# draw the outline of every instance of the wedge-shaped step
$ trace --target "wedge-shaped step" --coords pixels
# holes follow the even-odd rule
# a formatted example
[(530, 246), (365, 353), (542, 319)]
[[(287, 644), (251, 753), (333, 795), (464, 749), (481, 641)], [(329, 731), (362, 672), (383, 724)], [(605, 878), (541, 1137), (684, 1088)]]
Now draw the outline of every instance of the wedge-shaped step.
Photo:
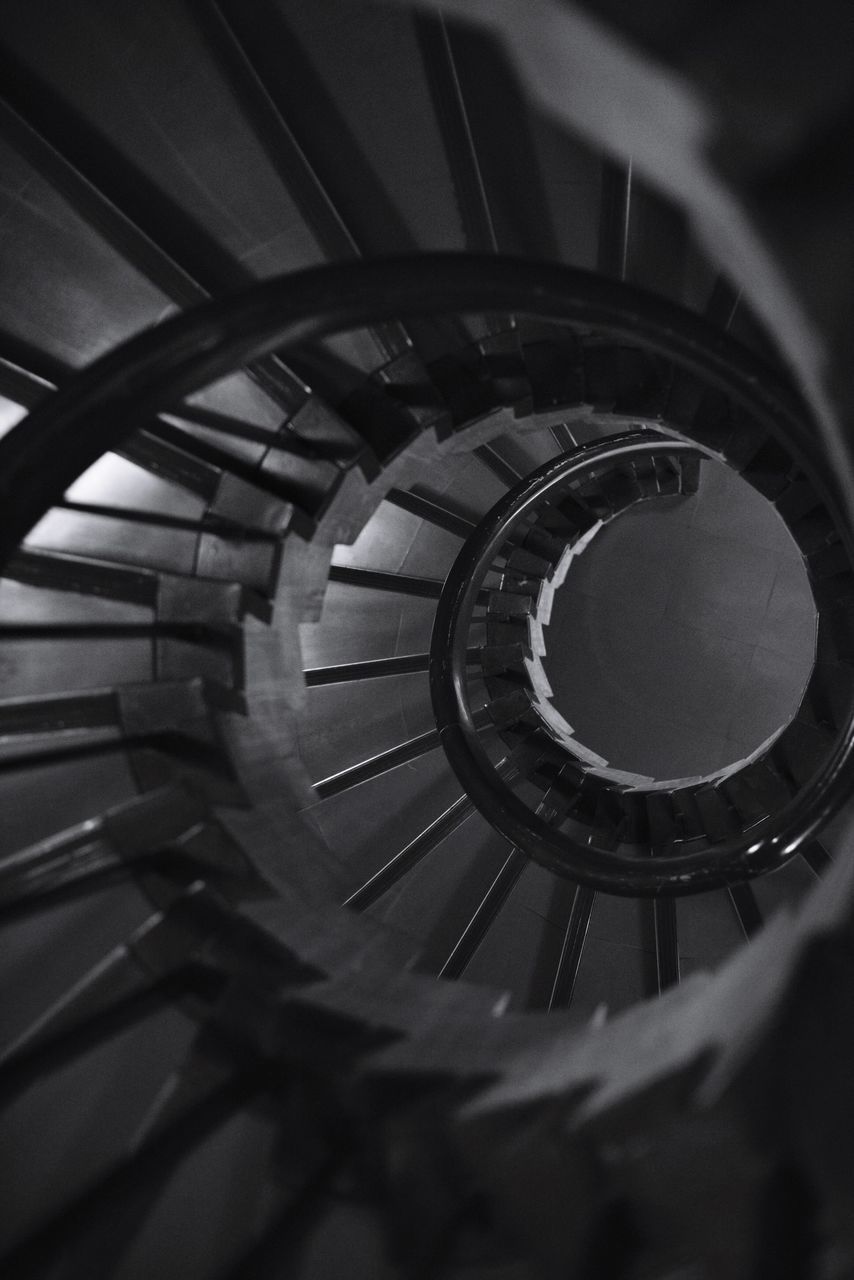
[(752, 456), (742, 472), (743, 478), (765, 497), (772, 501), (782, 496), (790, 486), (796, 473), (796, 464), (790, 453), (777, 441), (769, 438)]
[(529, 414), (533, 407), (533, 392), (522, 352), (518, 331), (514, 329), (490, 334), (478, 341), (477, 348), (480, 358), (478, 374), (492, 386), (496, 404), (511, 408), (515, 417)]
[(243, 702), (237, 694), (199, 678), (191, 680), (127, 686), (76, 694), (15, 699), (0, 701), (0, 768), (7, 771), (63, 760), (127, 750), (138, 785), (145, 791), (168, 784), (179, 778), (196, 786), (219, 803), (242, 803), (242, 793), (220, 734), (216, 718), (217, 712), (242, 710)]
[(572, 489), (553, 502), (541, 508), (537, 514), (535, 526), (571, 544), (595, 525), (599, 517), (596, 511), (582, 496), (579, 485)]
[(821, 663), (838, 663), (854, 665), (854, 583), (854, 576), (844, 574), (813, 585), (813, 593), (819, 615), (816, 648), (817, 661)]
[(481, 667), (485, 676), (501, 675), (507, 672), (512, 672), (519, 676), (524, 676), (524, 660), (531, 655), (528, 646), (520, 642), (510, 644), (498, 646), (485, 646), (479, 650), (479, 659)]
[(591, 816), (595, 808), (594, 788), (589, 779), (582, 775), (573, 762), (566, 762), (558, 770), (543, 793), (541, 803), (544, 809), (562, 820), (584, 807), (587, 798), (582, 796), (585, 790), (589, 790), (591, 802), (588, 806)]
[(256, 483), (272, 485), (299, 510), (315, 521), (328, 509), (340, 486), (349, 464), (341, 464), (337, 460), (316, 456), (312, 447), (286, 434), (281, 434), (267, 451), (260, 463)]
[(703, 823), (707, 839), (714, 843), (724, 841), (738, 830), (738, 821), (726, 797), (716, 785), (700, 786), (693, 795)]
[(521, 350), (533, 396), (534, 413), (546, 413), (561, 408), (576, 408), (585, 402), (585, 381), (580, 340), (568, 330), (546, 325), (538, 325), (523, 321), (520, 326)]
[[(163, 419), (136, 433), (120, 449), (121, 454), (146, 469), (225, 507), (240, 502), (248, 508), (251, 494), (236, 495), (234, 481), (239, 480), (259, 493), (258, 508), (267, 529), (271, 523), (308, 535), (313, 530), (315, 520), (332, 500), (345, 471), (333, 461), (315, 457), (311, 448), (285, 436), (275, 437), (276, 447), (270, 446), (255, 460), (246, 460), (237, 449), (220, 440), (213, 442)], [(226, 475), (234, 478), (225, 489), (223, 498), (219, 498), (219, 486)], [(271, 498), (279, 503), (278, 515), (272, 514)]]
[(240, 697), (210, 682), (195, 680), (123, 687), (116, 690), (121, 728), (124, 735), (145, 744), (130, 757), (140, 787), (146, 790), (173, 780), (176, 765), (181, 776), (202, 787), (205, 793), (221, 804), (243, 803), (243, 795), (217, 723), (217, 713), (241, 711), (245, 708)]
[(223, 981), (210, 966), (201, 962), (200, 951), (208, 946), (215, 928), (225, 923), (222, 912), (216, 915), (205, 909), (209, 899), (201, 883), (182, 893), (166, 911), (154, 914), (124, 943), (115, 948), (79, 979), (0, 1053), (0, 1095), (8, 1100), (10, 1094), (33, 1084), (44, 1073), (59, 1069), (67, 1060), (84, 1053), (160, 1007), (184, 997), (196, 998), (219, 995)]
[[(151, 622), (129, 622), (121, 617), (114, 623), (102, 619), (64, 625), (39, 622), (33, 624), (28, 637), (58, 638), (108, 636), (117, 640), (150, 634), (153, 652), (153, 677), (162, 680), (201, 676), (222, 684), (243, 687), (243, 621), (250, 615), (267, 622), (270, 618), (270, 605), (257, 593), (237, 583), (190, 578), (63, 554), (30, 550), (17, 553), (6, 566), (3, 577), (29, 586), (115, 602), (119, 605), (142, 606), (151, 612)], [(13, 635), (11, 623), (2, 634)]]
[(836, 542), (820, 547), (807, 555), (807, 565), (811, 578), (817, 582), (843, 575), (851, 575), (851, 563), (847, 550), (841, 542)]
[(670, 793), (681, 839), (687, 841), (698, 838), (705, 838), (706, 834), (704, 823), (696, 799), (697, 786), (687, 786)]
[(774, 501), (778, 512), (791, 528), (792, 524), (818, 507), (823, 507), (822, 500), (816, 492), (811, 482), (800, 472), (795, 472), (794, 477), (786, 488)]
[(487, 624), (487, 644), (489, 648), (502, 648), (513, 645), (520, 645), (526, 652), (530, 652), (530, 641), (527, 617), (514, 620), (499, 620), (493, 617), (488, 617)]
[(531, 599), (533, 607), (542, 588), (547, 576), (529, 575), (508, 570), (505, 564), (505, 570), (501, 575), (500, 590), (516, 595), (524, 595)]
[(831, 730), (841, 729), (848, 718), (854, 701), (854, 672), (847, 664), (818, 661), (815, 665), (804, 695), (799, 712), (799, 717)]
[(275, 593), (282, 545), (277, 536), (218, 524), (212, 527), (205, 521), (198, 523), (87, 504), (65, 504), (52, 510), (34, 529), (26, 546), (38, 550), (64, 552), (187, 576), (239, 583), (267, 595)]
[(533, 710), (531, 696), (527, 689), (518, 689), (497, 698), (490, 702), (488, 709), (490, 718), (499, 729), (516, 725), (525, 717), (528, 721), (533, 717), (539, 723), (539, 718)]
[(655, 419), (662, 411), (667, 399), (669, 367), (665, 362), (656, 362), (654, 358), (639, 349), (616, 345), (605, 340), (583, 339), (582, 346), (586, 402), (598, 410)]
[(182, 787), (159, 788), (33, 845), (0, 858), (0, 912), (26, 904), (30, 906), (61, 891), (86, 889), (91, 882), (118, 876), (132, 876), (154, 868), (167, 875), (172, 871), (181, 879), (189, 874), (231, 880), (247, 879), (251, 874), (246, 857), (224, 829), (212, 819), (201, 797)]
[[(218, 465), (200, 455), (203, 443), (168, 419), (147, 430), (135, 433), (118, 452), (150, 473), (195, 495), (205, 502), (207, 515), (248, 529), (282, 535), (291, 527), (294, 511), (292, 502), (254, 483), (254, 478), (238, 474), (227, 465)], [(219, 463), (232, 464), (231, 458), (222, 457)], [(239, 460), (234, 460), (235, 469), (241, 466)]]
[(508, 556), (505, 565), (505, 573), (519, 577), (517, 578), (533, 581), (537, 580), (542, 581), (548, 576), (551, 569), (551, 563), (547, 560), (536, 555), (524, 547), (515, 547)]
[[(679, 462), (680, 482), (679, 492), (690, 495), (698, 492), (700, 483), (701, 465), (701, 457), (683, 458)], [(665, 459), (662, 465), (668, 465), (672, 460)], [(661, 487), (662, 492), (666, 491)]]
[[(652, 459), (659, 494), (667, 496), (696, 493), (699, 487), (700, 457), (674, 457), (660, 456)], [(640, 483), (640, 462), (636, 461), (634, 465)], [(647, 490), (643, 483), (644, 496), (656, 496)]]
[(642, 456), (632, 460), (632, 471), (640, 489), (640, 497), (644, 499), (656, 497), (661, 494), (680, 491), (681, 468), (681, 459), (657, 458), (653, 456)]
[(337, 460), (346, 465), (357, 461), (364, 449), (364, 444), (351, 426), (318, 395), (308, 393), (294, 410), (283, 425), (290, 437), (312, 447), (317, 455)]
[(490, 591), (488, 611), (491, 616), (511, 620), (524, 618), (532, 612), (534, 602), (531, 593), (519, 593), (508, 590)]
[(753, 419), (741, 410), (722, 392), (710, 389), (693, 375), (686, 372), (676, 371), (661, 417), (684, 431), (693, 439), (724, 457), (726, 461), (738, 471), (742, 471), (768, 441), (767, 432)]
[(630, 464), (617, 464), (610, 469), (608, 473), (599, 479), (600, 490), (615, 515), (643, 499), (646, 495), (637, 477), (634, 467)]
[[(245, 423), (224, 427), (228, 420), (219, 416), (220, 428), (206, 432), (190, 420), (201, 411), (187, 407), (185, 417), (164, 415), (124, 441), (118, 453), (150, 472), (206, 500), (209, 518), (279, 534), (290, 528), (310, 534), (316, 517), (330, 501), (340, 483), (343, 470), (362, 449), (355, 434), (318, 399), (300, 390), (295, 398), (291, 393), (296, 386), (287, 374), (289, 419), (278, 433), (269, 433)], [(19, 373), (26, 386), (25, 405), (34, 404), (68, 376), (70, 369), (51, 366), (50, 378), (42, 378), (27, 367), (35, 358), (29, 355)], [(229, 447), (238, 438), (243, 445), (250, 436), (263, 447), (260, 458), (250, 463), (240, 451)]]
[(521, 547), (549, 563), (552, 569), (556, 568), (567, 546), (566, 539), (550, 533), (546, 530), (535, 525), (519, 536), (519, 543)]
[(455, 428), (506, 408), (515, 417), (529, 413), (534, 400), (515, 330), (485, 337), (468, 349), (451, 353), (430, 364), (428, 373), (450, 411)]
[(671, 850), (679, 835), (678, 815), (670, 794), (666, 790), (646, 793), (646, 805), (649, 827), (649, 843), (653, 852), (664, 853)]
[(591, 831), (593, 843), (607, 850), (615, 850), (626, 837), (628, 825), (624, 809), (619, 794), (608, 787), (600, 787), (597, 797)]
[(830, 514), (824, 506), (815, 501), (807, 510), (791, 516), (785, 516), (790, 533), (804, 556), (814, 555), (825, 547), (838, 542), (839, 536), (835, 523)]
[(743, 824), (748, 827), (776, 813), (788, 803), (794, 793), (790, 785), (767, 764), (762, 761), (756, 761), (731, 775), (721, 783), (721, 787)]
[[(208, 1073), (209, 1087), (187, 1098), (183, 1091), (168, 1089), (166, 1097), (181, 1091), (183, 1104), (180, 1110), (167, 1106), (168, 1119), (96, 1173), (44, 1214), (35, 1229), (18, 1241), (1, 1259), (7, 1273), (21, 1276), (42, 1274), (58, 1256), (69, 1256), (87, 1251), (88, 1258), (108, 1247), (112, 1262), (120, 1259), (154, 1209), (168, 1183), (187, 1158), (227, 1122), (261, 1094), (276, 1090), (272, 1072), (241, 1063), (239, 1054), (225, 1052), (225, 1069), (215, 1070), (225, 1037), (209, 1038), (203, 1048), (214, 1056), (214, 1071)], [(204, 966), (192, 965), (190, 995), (195, 1001), (202, 995), (203, 1002), (196, 1014), (216, 1005), (223, 985), (214, 971), (209, 981)], [(162, 978), (150, 991), (140, 990), (139, 995), (154, 1001), (165, 983)], [(177, 997), (180, 993), (183, 974), (177, 973), (170, 979)], [(116, 1223), (121, 1223), (121, 1235), (114, 1235)], [(124, 957), (116, 957), (115, 965), (120, 966)], [(132, 971), (126, 979), (129, 986), (133, 980)], [(59, 1051), (68, 1049), (60, 1040)], [(63, 1038), (74, 1039), (72, 1031)], [(96, 1015), (92, 1022), (104, 1021)]]
[(398, 357), (374, 373), (361, 388), (347, 396), (340, 410), (368, 446), (380, 465), (386, 464), (425, 431), (434, 430), (441, 438), (451, 430), (451, 412), (441, 393), (415, 351)]
[(796, 717), (786, 728), (770, 750), (769, 759), (775, 770), (785, 778), (791, 779), (797, 788), (805, 785), (827, 760), (834, 741), (834, 734), (826, 729)]

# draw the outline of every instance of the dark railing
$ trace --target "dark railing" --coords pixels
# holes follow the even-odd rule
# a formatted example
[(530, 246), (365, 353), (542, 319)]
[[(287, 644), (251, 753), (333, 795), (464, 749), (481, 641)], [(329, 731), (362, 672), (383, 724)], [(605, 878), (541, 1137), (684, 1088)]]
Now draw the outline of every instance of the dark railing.
[[(90, 366), (10, 432), (0, 445), (0, 562), (6, 562), (29, 531), (86, 468), (165, 408), (234, 368), (341, 331), (403, 318), (475, 313), (510, 313), (557, 325), (573, 326), (663, 358), (672, 369), (665, 403), (649, 413), (689, 436), (698, 405), (710, 391), (720, 393), (736, 411), (727, 429), (734, 442), (758, 433), (777, 442), (820, 496), (849, 557), (854, 524), (854, 467), (849, 453), (829, 427), (823, 427), (824, 445), (833, 448), (834, 471), (826, 464), (821, 432), (808, 425), (805, 409), (794, 392), (717, 329), (658, 298), (579, 270), (490, 257), (440, 254), (321, 268), (265, 282), (227, 301), (207, 303), (137, 337)], [(481, 768), (466, 717), (456, 621), (468, 606), (472, 573), (530, 490), (526, 480), (474, 534), (457, 564), (439, 608), (434, 651), (433, 682), (443, 742), (474, 804), (517, 845), (545, 864), (584, 883), (623, 893), (683, 893), (740, 880), (778, 867), (813, 836), (849, 795), (854, 771), (854, 722), (849, 716), (830, 753), (813, 778), (758, 831), (723, 840), (701, 853), (664, 854), (645, 860), (575, 844), (530, 811)], [(673, 453), (694, 447), (671, 442)], [(610, 457), (607, 444), (598, 459)]]
[[(663, 803), (676, 796), (687, 814), (695, 795), (722, 780), (715, 777), (679, 780), (645, 791), (641, 777), (636, 784), (609, 785), (607, 769), (586, 768), (549, 719), (537, 694), (530, 664), (511, 651), (525, 647), (527, 639), (497, 647), (490, 666), (499, 697), (491, 706), (510, 701), (510, 710), (503, 714), (505, 748), (515, 741), (537, 771), (548, 803), (579, 799), (584, 788), (587, 812), (596, 812), (590, 796), (616, 808), (623, 802), (623, 832), (612, 822), (610, 835), (627, 848), (621, 853), (597, 837), (596, 825), (575, 820), (575, 830), (562, 830), (563, 818), (573, 827), (573, 810), (568, 806), (561, 822), (549, 821), (498, 779), (483, 738), (483, 670), (473, 669), (470, 628), (483, 625), (482, 585), (487, 575), (499, 573), (503, 590), (496, 590), (486, 612), (508, 618), (518, 604), (523, 616), (508, 628), (522, 635), (527, 617), (536, 617), (536, 577), (521, 580), (512, 576), (514, 548), (522, 547), (537, 528), (536, 514), (570, 507), (565, 536), (578, 537), (580, 526), (571, 522), (586, 514), (574, 494), (581, 479), (646, 461), (696, 457), (696, 444), (635, 433), (581, 446), (535, 470), (495, 505), (466, 542), (448, 576), (437, 610), (431, 650), (431, 693), (443, 747), (460, 782), (477, 807), (507, 839), (553, 871), (594, 887), (622, 894), (688, 893), (723, 885), (763, 872), (795, 855), (797, 845), (770, 853), (764, 840), (768, 801), (779, 797), (785, 785), (777, 773), (762, 774), (767, 791), (773, 779), (778, 789), (760, 798), (751, 784), (777, 751), (778, 733), (738, 766), (722, 772), (723, 786), (746, 799), (738, 838), (727, 841), (703, 824), (700, 815), (675, 838), (675, 825), (666, 823), (668, 841), (656, 840), (643, 802)], [(644, 835), (628, 831), (630, 810), (643, 811)], [(624, 474), (622, 509), (632, 502)], [(487, 703), (494, 692), (486, 675)]]

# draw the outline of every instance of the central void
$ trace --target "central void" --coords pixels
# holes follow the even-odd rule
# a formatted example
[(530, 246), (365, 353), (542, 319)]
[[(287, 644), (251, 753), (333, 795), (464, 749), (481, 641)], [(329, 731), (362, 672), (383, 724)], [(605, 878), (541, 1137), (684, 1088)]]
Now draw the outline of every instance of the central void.
[(572, 563), (563, 586), (555, 594), (543, 662), (552, 689), (554, 705), (573, 728), (576, 740), (617, 768), (661, 780), (715, 773), (751, 754), (793, 718), (814, 662), (817, 616), (801, 554), (772, 505), (725, 465), (704, 459), (697, 495), (654, 499), (631, 508), (604, 527)]

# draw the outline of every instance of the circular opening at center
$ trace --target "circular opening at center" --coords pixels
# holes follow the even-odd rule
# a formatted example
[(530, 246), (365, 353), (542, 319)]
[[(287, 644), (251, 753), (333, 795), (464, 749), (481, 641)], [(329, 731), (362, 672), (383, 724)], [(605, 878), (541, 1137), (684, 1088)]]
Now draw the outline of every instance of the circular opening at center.
[(724, 464), (703, 460), (698, 493), (641, 502), (605, 525), (571, 564), (563, 586), (555, 592), (549, 625), (544, 628), (544, 664), (555, 708), (572, 727), (575, 740), (615, 768), (659, 780), (713, 774), (748, 756), (792, 720), (814, 663), (817, 616), (802, 556), (773, 506)]

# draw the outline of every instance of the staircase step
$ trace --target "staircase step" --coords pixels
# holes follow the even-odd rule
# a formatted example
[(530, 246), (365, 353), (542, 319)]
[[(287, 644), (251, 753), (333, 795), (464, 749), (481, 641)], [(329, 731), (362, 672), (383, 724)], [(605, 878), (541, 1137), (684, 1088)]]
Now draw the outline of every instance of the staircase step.
[(641, 500), (645, 495), (631, 464), (618, 464), (597, 479), (600, 491), (610, 506), (612, 513), (617, 514)]
[[(32, 550), (19, 552), (7, 565), (4, 577), (29, 586), (146, 607), (152, 612), (150, 625), (157, 679), (171, 679), (198, 674), (240, 688), (243, 678), (242, 624), (249, 615), (267, 622), (270, 618), (270, 605), (257, 594), (236, 583), (190, 578), (117, 565), (102, 561)], [(124, 624), (130, 637), (148, 629), (148, 625), (117, 622), (114, 631), (119, 638)], [(99, 622), (78, 624), (80, 636), (99, 634)], [(56, 628), (44, 623), (45, 638), (56, 632)], [(108, 621), (102, 627), (109, 631)]]
[(566, 539), (549, 534), (545, 529), (534, 526), (520, 536), (519, 541), (521, 547), (542, 559), (548, 561), (552, 568), (556, 568), (566, 549), (567, 544)]
[(558, 408), (575, 408), (585, 403), (585, 382), (581, 343), (571, 331), (545, 325), (539, 326), (523, 322), (520, 326), (521, 350), (533, 396), (534, 413), (545, 413)]
[(449, 430), (450, 414), (437, 390), (417, 356), (411, 352), (378, 371), (342, 402), (341, 411), (367, 445), (379, 469), (401, 453), (425, 431), (434, 431), (441, 436)]
[(830, 731), (796, 717), (786, 728), (773, 745), (769, 753), (770, 762), (783, 777), (791, 778), (798, 788), (804, 786), (827, 759), (835, 737)]
[(532, 716), (531, 695), (526, 689), (517, 689), (492, 700), (487, 708), (491, 720), (499, 728), (511, 727), (517, 724), (524, 718)]
[(796, 470), (796, 464), (790, 453), (776, 440), (768, 439), (752, 457), (742, 472), (744, 479), (766, 498), (773, 501), (782, 496), (790, 486)]
[(162, 787), (30, 846), (0, 858), (0, 912), (50, 898), (62, 889), (85, 887), (106, 875), (132, 875), (153, 867), (168, 875), (170, 867), (186, 876), (188, 867), (199, 875), (246, 878), (250, 870), (244, 854), (213, 820), (198, 796), (177, 787)]
[(527, 593), (518, 593), (507, 590), (490, 591), (489, 597), (488, 612), (490, 616), (510, 620), (524, 618), (532, 612), (533, 602), (531, 594)]
[(518, 330), (512, 329), (487, 335), (478, 342), (477, 347), (481, 357), (480, 369), (481, 375), (493, 388), (496, 404), (512, 407), (515, 416), (527, 416), (533, 408), (533, 394), (525, 361), (522, 352)]
[(832, 730), (841, 729), (849, 716), (854, 698), (854, 674), (850, 666), (840, 663), (816, 661), (798, 713), (800, 718), (806, 719)]
[(795, 477), (788, 486), (775, 500), (777, 511), (790, 527), (802, 518), (823, 505), (811, 482), (800, 473), (795, 473)]
[(143, 522), (135, 520), (133, 512), (121, 513), (88, 505), (56, 507), (35, 527), (26, 544), (27, 550), (65, 553), (82, 558), (113, 562), (190, 578), (196, 577), (236, 583), (270, 597), (275, 591), (281, 552), (279, 540), (266, 533), (243, 532), (223, 525), (212, 529), (201, 523), (171, 521), (168, 517), (146, 517)]
[(479, 651), (479, 660), (485, 676), (499, 675), (512, 670), (520, 675), (524, 675), (524, 661), (529, 655), (528, 647), (520, 642), (499, 646), (484, 646)]
[(660, 373), (651, 357), (638, 349), (587, 339), (582, 345), (585, 375), (585, 401), (598, 410), (655, 419), (662, 411), (667, 400), (667, 383)]
[(3, 770), (32, 768), (49, 761), (127, 751), (139, 787), (149, 791), (182, 779), (222, 804), (241, 803), (243, 798), (215, 720), (216, 712), (239, 710), (243, 704), (238, 694), (197, 678), (189, 680), (126, 686), (71, 694), (0, 700), (0, 748), (4, 748)]
[(776, 813), (788, 803), (793, 793), (784, 780), (762, 761), (755, 761), (723, 780), (720, 787), (746, 827), (750, 826)]
[(713, 843), (725, 841), (737, 831), (737, 821), (732, 809), (720, 787), (715, 785), (706, 785), (698, 788), (694, 793), (694, 798), (697, 805), (707, 838)]
[(671, 795), (664, 791), (647, 792), (645, 798), (649, 827), (649, 840), (651, 849), (655, 852), (665, 853), (671, 851), (679, 830), (676, 810), (673, 804)]
[(467, 350), (457, 351), (430, 363), (429, 374), (441, 397), (449, 408), (455, 429), (502, 409), (508, 409), (515, 417), (529, 413), (532, 405), (532, 393), (515, 330), (500, 334), (489, 335)]
[(839, 536), (835, 525), (828, 511), (822, 506), (817, 504), (810, 507), (804, 514), (796, 516), (787, 521), (788, 530), (804, 556), (814, 555), (823, 548), (837, 542)]
[(852, 574), (851, 563), (846, 547), (840, 542), (836, 542), (829, 545), (825, 545), (810, 553), (807, 557), (807, 564), (811, 577), (818, 582), (841, 575)]
[[(173, 1001), (185, 991), (195, 994), (198, 989), (191, 966), (199, 944), (209, 936), (214, 922), (199, 911), (205, 892), (197, 887), (181, 895), (165, 913), (158, 912), (72, 985), (67, 991), (5, 1049), (0, 1060), (0, 1093), (7, 1096), (11, 1087), (26, 1087), (44, 1070), (50, 1071), (70, 1053), (80, 1052), (127, 1025), (127, 1018), (144, 1018), (151, 1008), (150, 1001), (137, 998), (158, 993), (160, 1001)], [(162, 983), (170, 977), (179, 981)]]
[(686, 841), (702, 838), (706, 836), (705, 826), (696, 799), (696, 786), (686, 786), (678, 789), (672, 793), (671, 797), (677, 819), (677, 823), (681, 838)]
[(552, 568), (551, 562), (520, 546), (513, 549), (505, 561), (505, 573), (529, 581), (546, 579)]
[(283, 533), (288, 529), (306, 526), (306, 516), (295, 510), (294, 493), (271, 480), (267, 482), (254, 467), (220, 449), (207, 445), (165, 420), (131, 436), (117, 452), (144, 469), (203, 498), (208, 503), (208, 510), (224, 519), (237, 518), (248, 527)]
[[(652, 458), (658, 487), (658, 493), (662, 495), (674, 495), (691, 491), (696, 492), (697, 486), (696, 481), (693, 491), (685, 488), (685, 464), (693, 462), (699, 467), (699, 460), (687, 458), (669, 458), (664, 456)], [(697, 482), (700, 475), (697, 471)]]
[(258, 462), (248, 462), (224, 439), (214, 443), (164, 420), (152, 424), (125, 443), (119, 452), (142, 466), (178, 483), (197, 485), (196, 492), (204, 482), (210, 490), (222, 474), (230, 474), (291, 506), (290, 527), (305, 531), (311, 529), (313, 520), (320, 515), (331, 500), (345, 472), (337, 463), (316, 455), (296, 437), (281, 434)]
[(550, 787), (567, 762), (566, 752), (539, 726), (532, 731), (514, 736), (522, 739), (510, 750), (510, 758), (520, 774), (542, 788)]
[(680, 464), (681, 480), (680, 491), (684, 494), (694, 494), (699, 491), (701, 471), (701, 457), (682, 457)]
[(487, 625), (487, 643), (489, 647), (501, 647), (518, 644), (526, 651), (530, 651), (530, 641), (527, 621), (516, 620), (497, 621), (493, 618), (489, 618)]
[(608, 851), (615, 851), (626, 835), (628, 825), (619, 795), (608, 787), (599, 787), (591, 832), (592, 843)]

